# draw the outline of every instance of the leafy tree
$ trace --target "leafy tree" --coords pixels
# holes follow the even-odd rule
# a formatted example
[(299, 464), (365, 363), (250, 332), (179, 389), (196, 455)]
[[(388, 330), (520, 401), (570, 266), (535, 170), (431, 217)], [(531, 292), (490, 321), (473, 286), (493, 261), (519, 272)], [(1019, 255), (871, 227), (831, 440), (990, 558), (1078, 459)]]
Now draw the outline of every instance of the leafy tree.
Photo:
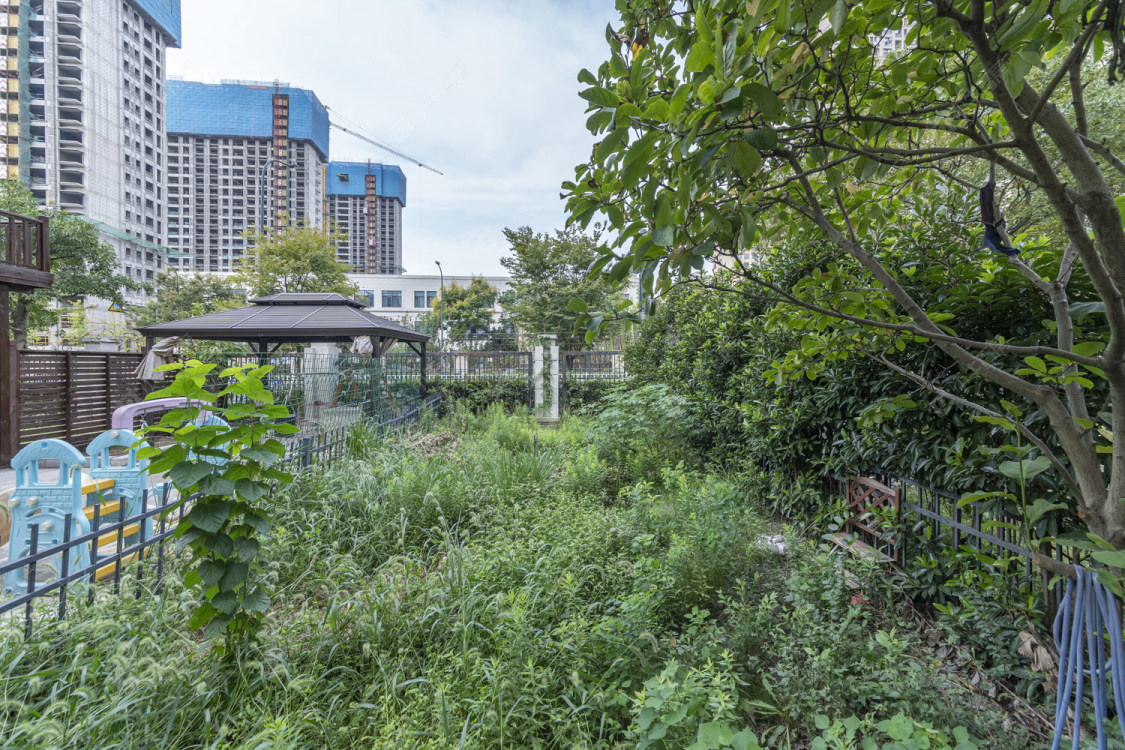
[(598, 257), (596, 246), (599, 237), (587, 235), (575, 228), (555, 232), (553, 236), (547, 233), (537, 234), (529, 227), (504, 230), (512, 255), (501, 259), (502, 264), (512, 276), (511, 294), (504, 306), (520, 331), (531, 334), (555, 334), (562, 349), (576, 349), (585, 347), (584, 334), (574, 331), (581, 314), (568, 308), (577, 300), (588, 309), (605, 309), (613, 307), (616, 300), (611, 285), (601, 278), (589, 278), (586, 271)]
[[(1125, 395), (1125, 196), (1114, 196), (1109, 174), (1125, 174), (1125, 161), (1112, 146), (1090, 136), (1085, 85), (1099, 75), (1112, 82), (1125, 73), (1125, 37), (1120, 2), (1079, 1), (1070, 3), (950, 0), (905, 5), (872, 0), (718, 0), (680, 5), (661, 0), (618, 0), (621, 31), (609, 34), (610, 57), (596, 72), (580, 72), (591, 111), (587, 126), (602, 139), (566, 188), (572, 220), (583, 226), (602, 215), (617, 235), (592, 268), (617, 281), (637, 272), (645, 291), (660, 294), (718, 252), (729, 254), (772, 242), (796, 227), (811, 227), (843, 252), (844, 260), (818, 270), (789, 289), (770, 283), (744, 265), (738, 273), (789, 306), (780, 319), (793, 333), (796, 345), (769, 375), (781, 381), (822, 372), (825, 361), (863, 355), (1035, 446), (1011, 465), (1020, 478), (1051, 468), (1076, 499), (1082, 518), (1099, 543), (1125, 549), (1125, 419), (1113, 419)], [(883, 230), (890, 224), (911, 225), (917, 199), (962, 192), (981, 185), (958, 174), (969, 163), (982, 162), (1001, 188), (1042, 196), (1058, 220), (1064, 242), (1041, 253), (982, 255), (974, 289), (985, 290), (1003, 266), (1024, 276), (1023, 298), (1044, 300), (1052, 310), (1039, 335), (1022, 342), (1003, 334), (980, 340), (962, 333), (959, 319), (912, 295)], [(916, 344), (931, 347), (957, 366), (1027, 404), (999, 411), (944, 389), (924, 373), (899, 366), (885, 355)], [(885, 58), (878, 52), (881, 38), (905, 29), (907, 49)], [(1000, 251), (1027, 241), (994, 224), (986, 235)], [(1083, 328), (1083, 319), (1102, 320), (1107, 334), (1102, 338)], [(1092, 300), (1071, 296), (1076, 282), (1093, 289)], [(1117, 552), (1101, 552), (1098, 560), (1125, 566)], [(988, 209), (1007, 207), (983, 194)]]
[[(130, 278), (119, 273), (118, 258), (113, 248), (100, 240), (97, 229), (80, 217), (53, 207), (45, 211), (50, 218), (51, 270), (55, 277), (52, 288), (12, 295), (11, 336), (17, 347), (27, 347), (28, 330), (40, 330), (57, 322), (59, 310), (53, 306), (60, 301), (82, 296), (95, 297), (122, 304), (122, 291), (139, 289), (140, 285)], [(34, 216), (43, 213), (29, 188), (16, 180), (0, 180), (0, 209), (28, 216)]]
[(337, 259), (337, 247), (345, 238), (338, 230), (326, 232), (317, 227), (306, 224), (290, 224), (277, 231), (248, 230), (244, 235), (251, 246), (241, 257), (232, 280), (237, 285), (248, 290), (251, 298), (286, 292), (306, 292), (337, 293), (352, 297), (359, 289), (346, 278), (348, 267)]
[(194, 274), (166, 271), (156, 275), (153, 294), (142, 307), (137, 307), (131, 311), (136, 326), (142, 327), (235, 308), (245, 303), (245, 293), (221, 277), (205, 274)]
[(442, 294), (433, 301), (430, 312), (426, 313), (420, 322), (420, 328), (434, 336), (438, 336), (443, 318), (449, 342), (464, 342), (486, 336), (493, 328), (493, 310), (498, 297), (498, 290), (481, 277), (473, 277), (467, 287), (461, 287), (455, 283), (445, 288)]

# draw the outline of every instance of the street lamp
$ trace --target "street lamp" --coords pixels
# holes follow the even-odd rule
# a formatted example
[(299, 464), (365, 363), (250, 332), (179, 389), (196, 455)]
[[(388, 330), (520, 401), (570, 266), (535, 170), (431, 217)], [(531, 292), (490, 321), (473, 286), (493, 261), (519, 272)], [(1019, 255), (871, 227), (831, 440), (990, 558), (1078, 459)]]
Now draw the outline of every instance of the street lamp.
[[(444, 279), (443, 270), (440, 261), (434, 261), (439, 269), (441, 292), (439, 299), (439, 329), (440, 335), (439, 352), (444, 350)], [(441, 366), (441, 355), (439, 354), (439, 370)]]

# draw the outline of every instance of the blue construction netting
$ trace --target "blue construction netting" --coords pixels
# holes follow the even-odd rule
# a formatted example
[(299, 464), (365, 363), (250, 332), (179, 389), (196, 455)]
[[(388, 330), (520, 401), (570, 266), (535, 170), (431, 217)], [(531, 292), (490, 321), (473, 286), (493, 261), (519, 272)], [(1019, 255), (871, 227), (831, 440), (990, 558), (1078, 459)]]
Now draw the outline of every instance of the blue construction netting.
[(342, 162), (334, 161), (329, 163), (327, 189), (328, 195), (362, 196), (366, 195), (366, 175), (373, 174), (376, 178), (376, 191), (378, 196), (397, 198), (405, 207), (406, 203), (406, 176), (398, 166), (371, 162)]
[(181, 12), (181, 0), (132, 0), (133, 4), (153, 21), (169, 38), (172, 46), (178, 49), (181, 45), (182, 37)]
[[(273, 95), (276, 88), (270, 84), (204, 83), (174, 80), (167, 81), (167, 132), (172, 133), (218, 136), (273, 138)], [(326, 159), (329, 152), (329, 119), (327, 110), (312, 91), (282, 86), (278, 91), (289, 96), (289, 139), (310, 141)]]

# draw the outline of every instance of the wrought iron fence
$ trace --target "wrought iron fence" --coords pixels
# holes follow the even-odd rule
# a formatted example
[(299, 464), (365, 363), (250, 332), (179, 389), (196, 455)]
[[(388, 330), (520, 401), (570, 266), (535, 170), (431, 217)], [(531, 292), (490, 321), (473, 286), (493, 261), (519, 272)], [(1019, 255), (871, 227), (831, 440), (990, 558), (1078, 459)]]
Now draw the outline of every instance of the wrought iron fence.
[(627, 376), (623, 351), (611, 351), (584, 350), (561, 352), (560, 383), (560, 407), (565, 409), (574, 404), (587, 402), (600, 398), (611, 385), (625, 380)]
[[(901, 495), (895, 542), (899, 561), (911, 560), (911, 554), (921, 554), (932, 550), (935, 545), (957, 549), (968, 548), (975, 552), (997, 560), (1005, 560), (1015, 557), (1022, 558), (1025, 571), (1030, 577), (1034, 571), (1034, 553), (1025, 546), (1025, 532), (1022, 518), (1011, 513), (999, 503), (985, 500), (962, 504), (961, 495), (928, 485), (913, 479), (876, 471), (868, 475)], [(1038, 553), (1062, 563), (1075, 563), (1077, 557), (1061, 546), (1042, 539)], [(828, 488), (835, 496), (846, 496), (848, 479), (834, 474), (828, 478)]]
[[(4, 583), (4, 598), (0, 598), (0, 619), (24, 609), (25, 631), (30, 638), (36, 617), (36, 602), (41, 608), (38, 616), (66, 619), (70, 590), (78, 584), (91, 604), (99, 585), (112, 581), (113, 593), (120, 594), (125, 570), (133, 571), (137, 596), (142, 595), (150, 570), (158, 592), (164, 579), (166, 547), (194, 497), (183, 500), (169, 482), (144, 489), (138, 513), (126, 516), (127, 503), (120, 503), (116, 513), (102, 516), (100, 504), (91, 507), (90, 532), (76, 536), (71, 535), (77, 525), (73, 513), (64, 515), (61, 543), (40, 546), (40, 522), (29, 524), (30, 540), (26, 549), (9, 551), (9, 560), (0, 565), (0, 578)], [(294, 472), (338, 459), (346, 454), (348, 435), (353, 426), (347, 425), (302, 438), (289, 448), (279, 467)], [(388, 434), (415, 423), (428, 413), (441, 413), (442, 397), (436, 394), (397, 411), (386, 413), (366, 423), (379, 433)], [(43, 601), (57, 594), (57, 604), (50, 608), (43, 607)], [(88, 558), (88, 564), (75, 565)]]
[[(0, 616), (24, 608), (27, 637), (32, 633), (35, 600), (58, 592), (56, 616), (59, 621), (66, 618), (69, 589), (74, 584), (80, 584), (89, 602), (93, 601), (98, 582), (112, 577), (114, 594), (120, 593), (123, 568), (135, 562), (138, 596), (144, 579), (146, 562), (153, 564), (157, 592), (163, 579), (165, 541), (173, 535), (191, 499), (181, 502), (179, 494), (167, 483), (144, 490), (139, 513), (126, 518), (126, 503), (120, 503), (118, 513), (102, 517), (100, 505), (94, 506), (90, 532), (72, 538), (76, 523), (72, 513), (65, 514), (61, 544), (43, 547), (39, 545), (40, 523), (30, 524), (30, 542), (25, 554), (0, 565), (5, 594), (14, 596), (0, 602)], [(72, 570), (72, 558), (82, 559), (87, 557), (90, 563)], [(101, 550), (111, 544), (113, 551), (106, 553)]]

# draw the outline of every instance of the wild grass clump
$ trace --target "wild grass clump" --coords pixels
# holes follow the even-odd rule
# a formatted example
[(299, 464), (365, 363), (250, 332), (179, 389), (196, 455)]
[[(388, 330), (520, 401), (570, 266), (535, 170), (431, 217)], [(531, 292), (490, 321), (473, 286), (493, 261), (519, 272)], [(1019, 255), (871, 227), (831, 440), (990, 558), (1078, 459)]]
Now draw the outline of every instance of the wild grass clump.
[(644, 436), (631, 429), (622, 440), (644, 448), (612, 448), (611, 430), (596, 418), (567, 420), (558, 430), (543, 430), (526, 411), (511, 415), (494, 408), (478, 413), (458, 408), (424, 431), (388, 438), (357, 431), (347, 458), (305, 473), (271, 500), (275, 526), (262, 552), (275, 596), (259, 640), (221, 657), (183, 625), (195, 602), (173, 571), (160, 595), (108, 597), (23, 641), (18, 622), (0, 625), (0, 746), (82, 748), (568, 748), (683, 747), (708, 739), (701, 747), (758, 747), (749, 740), (801, 743), (818, 734), (816, 714), (842, 719), (857, 713), (873, 738), (893, 718), (930, 737), (946, 736), (916, 722), (964, 723), (996, 747), (1019, 747), (1019, 735), (996, 733), (996, 719), (978, 703), (943, 698), (956, 692), (934, 669), (913, 655), (914, 641), (896, 629), (886, 609), (857, 606), (811, 546), (785, 557), (766, 550), (759, 538), (776, 530), (749, 502), (743, 480), (705, 474), (676, 447), (678, 429)]

